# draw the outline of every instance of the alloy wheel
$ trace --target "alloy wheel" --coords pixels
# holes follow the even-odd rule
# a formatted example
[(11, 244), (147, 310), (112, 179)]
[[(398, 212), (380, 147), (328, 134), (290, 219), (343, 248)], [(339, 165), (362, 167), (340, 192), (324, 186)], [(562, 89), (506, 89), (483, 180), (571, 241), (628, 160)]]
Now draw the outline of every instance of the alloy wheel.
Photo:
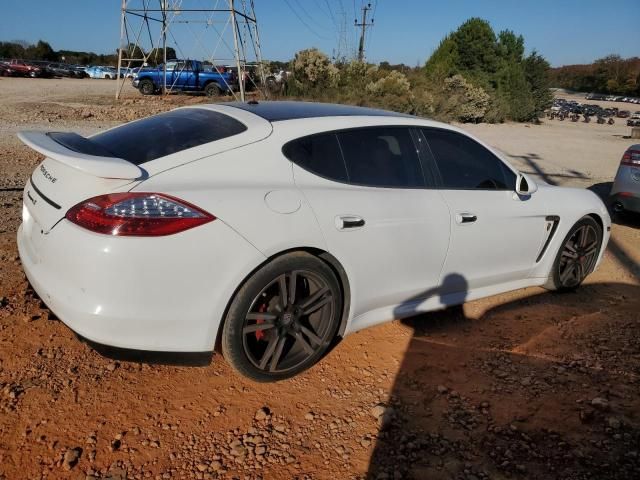
[(242, 332), (242, 338), (245, 355), (254, 366), (266, 373), (282, 373), (299, 366), (325, 348), (332, 339), (336, 315), (338, 295), (320, 275), (306, 270), (294, 270), (280, 275), (264, 287), (252, 303), (244, 321)]
[(580, 284), (587, 275), (593, 271), (599, 251), (599, 238), (596, 229), (590, 225), (583, 225), (576, 229), (566, 242), (563, 248), (558, 268), (558, 276), (561, 286), (565, 288), (573, 288)]

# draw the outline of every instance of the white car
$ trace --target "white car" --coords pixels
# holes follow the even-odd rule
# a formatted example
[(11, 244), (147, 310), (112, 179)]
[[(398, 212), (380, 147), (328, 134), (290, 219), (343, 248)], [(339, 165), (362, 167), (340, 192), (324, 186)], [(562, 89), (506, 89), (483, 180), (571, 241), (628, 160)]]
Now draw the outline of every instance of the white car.
[(261, 382), (291, 377), (316, 363), (335, 340), (365, 327), (528, 286), (543, 285), (553, 289), (575, 289), (599, 263), (609, 238), (611, 221), (603, 202), (589, 190), (538, 185), (527, 175), (516, 171), (498, 152), (459, 129), (441, 123), (385, 111), (338, 105), (297, 102), (253, 102), (190, 106), (133, 122), (85, 138), (73, 133), (20, 132), (20, 140), (46, 157), (33, 173), (24, 190), (23, 222), (18, 232), (19, 252), (27, 277), (40, 297), (63, 322), (84, 338), (111, 346), (153, 351), (212, 352), (219, 341), (226, 359), (240, 373)]

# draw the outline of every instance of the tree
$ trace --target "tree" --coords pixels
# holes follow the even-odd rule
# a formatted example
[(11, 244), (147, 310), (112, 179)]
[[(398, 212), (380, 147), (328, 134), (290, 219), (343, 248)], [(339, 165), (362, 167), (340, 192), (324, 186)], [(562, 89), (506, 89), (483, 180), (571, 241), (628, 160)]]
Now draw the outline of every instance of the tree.
[(518, 62), (522, 61), (524, 54), (524, 39), (522, 35), (516, 36), (514, 32), (509, 30), (504, 30), (499, 33), (497, 48), (498, 54), (501, 59), (508, 62)]
[[(132, 59), (142, 59), (145, 55), (143, 50), (137, 45), (133, 43), (129, 43), (127, 46), (123, 47), (123, 51), (122, 54), (123, 58)], [(135, 68), (143, 66), (143, 60), (138, 60), (128, 61), (127, 62), (130, 66)]]
[[(524, 37), (509, 30), (503, 30), (496, 36), (488, 22), (478, 18), (471, 18), (465, 22), (455, 31), (445, 37), (426, 63), (424, 71), (428, 79), (436, 84), (449, 79), (449, 84), (456, 85), (454, 103), (467, 101), (468, 96), (458, 93), (476, 87), (481, 87), (483, 94), (491, 97), (490, 108), (485, 109), (472, 107), (473, 115), (454, 114), (459, 118), (466, 117), (471, 121), (478, 121), (476, 114), (481, 111), (490, 116), (493, 121), (501, 121), (506, 118), (521, 121), (533, 120), (543, 111), (550, 97), (547, 74), (549, 67), (548, 63), (536, 53), (528, 64), (524, 56)], [(441, 103), (435, 101), (435, 111), (446, 111), (451, 108), (446, 102), (442, 108), (438, 107)], [(460, 84), (462, 77), (466, 83)], [(452, 84), (451, 78), (457, 78)], [(450, 86), (447, 90), (452, 91)]]
[(581, 65), (568, 65), (550, 70), (551, 83), (555, 86), (580, 91), (626, 95), (638, 95), (638, 78), (640, 74), (640, 58), (634, 57), (625, 59), (613, 54), (597, 60), (593, 64)]
[(530, 88), (525, 77), (525, 73), (521, 63), (505, 63), (496, 76), (496, 92), (498, 96), (505, 100), (507, 108), (506, 114), (508, 118), (518, 121), (526, 121), (533, 120), (535, 115), (535, 107)]
[(498, 61), (496, 37), (489, 23), (485, 20), (478, 18), (471, 18), (465, 22), (453, 33), (452, 38), (455, 42), (457, 47), (457, 67), (463, 72), (494, 73), (498, 65)]
[(451, 33), (444, 38), (425, 64), (425, 74), (434, 81), (440, 81), (458, 72), (459, 70), (458, 44)]
[[(147, 63), (154, 66), (161, 65), (164, 61), (164, 56), (162, 48), (153, 48), (149, 53), (147, 59)], [(173, 60), (177, 59), (175, 49), (171, 47), (167, 47), (166, 54), (167, 60)]]
[(547, 60), (534, 50), (524, 61), (524, 71), (527, 82), (530, 88), (534, 106), (534, 114), (540, 116), (545, 110), (550, 107), (553, 99), (553, 96), (550, 89), (550, 66)]
[(25, 56), (30, 59), (39, 60), (46, 60), (53, 61), (58, 60), (58, 55), (52, 48), (49, 43), (39, 40), (36, 45), (31, 45), (26, 49)]

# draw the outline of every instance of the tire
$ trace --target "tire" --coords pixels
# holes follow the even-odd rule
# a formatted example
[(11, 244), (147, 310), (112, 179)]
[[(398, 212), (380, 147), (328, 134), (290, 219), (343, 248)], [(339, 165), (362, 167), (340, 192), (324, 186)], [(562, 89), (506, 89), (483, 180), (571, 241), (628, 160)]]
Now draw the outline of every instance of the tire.
[(591, 217), (585, 216), (575, 224), (564, 239), (554, 261), (551, 279), (551, 287), (559, 291), (574, 291), (594, 269), (600, 252), (603, 236), (602, 227)]
[(144, 80), (141, 80), (138, 87), (140, 91), (143, 95), (153, 95), (155, 92), (155, 86), (151, 80), (147, 79), (142, 79)]
[[(271, 382), (289, 378), (311, 367), (324, 355), (335, 337), (342, 315), (342, 293), (337, 279), (331, 268), (319, 258), (304, 252), (294, 252), (275, 259), (258, 270), (243, 284), (234, 297), (224, 320), (222, 335), (222, 351), (225, 359), (239, 374), (259, 382)], [(293, 278), (295, 287), (291, 289)]]
[(209, 97), (216, 97), (221, 95), (221, 90), (219, 86), (215, 83), (210, 83), (205, 86), (204, 90), (205, 94)]

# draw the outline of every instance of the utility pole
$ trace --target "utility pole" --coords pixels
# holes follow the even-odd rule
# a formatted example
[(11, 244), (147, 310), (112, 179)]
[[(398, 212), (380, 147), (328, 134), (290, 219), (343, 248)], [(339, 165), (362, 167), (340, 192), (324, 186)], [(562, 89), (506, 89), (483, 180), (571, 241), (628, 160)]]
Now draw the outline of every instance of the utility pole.
[(368, 24), (367, 19), (367, 14), (372, 8), (370, 3), (366, 4), (368, 5), (362, 7), (362, 19), (361, 23), (358, 23), (357, 20), (354, 20), (354, 26), (361, 27), (361, 33), (359, 42), (358, 55), (358, 61), (364, 61), (364, 49), (366, 29), (368, 27), (372, 27), (374, 23), (374, 18)]

